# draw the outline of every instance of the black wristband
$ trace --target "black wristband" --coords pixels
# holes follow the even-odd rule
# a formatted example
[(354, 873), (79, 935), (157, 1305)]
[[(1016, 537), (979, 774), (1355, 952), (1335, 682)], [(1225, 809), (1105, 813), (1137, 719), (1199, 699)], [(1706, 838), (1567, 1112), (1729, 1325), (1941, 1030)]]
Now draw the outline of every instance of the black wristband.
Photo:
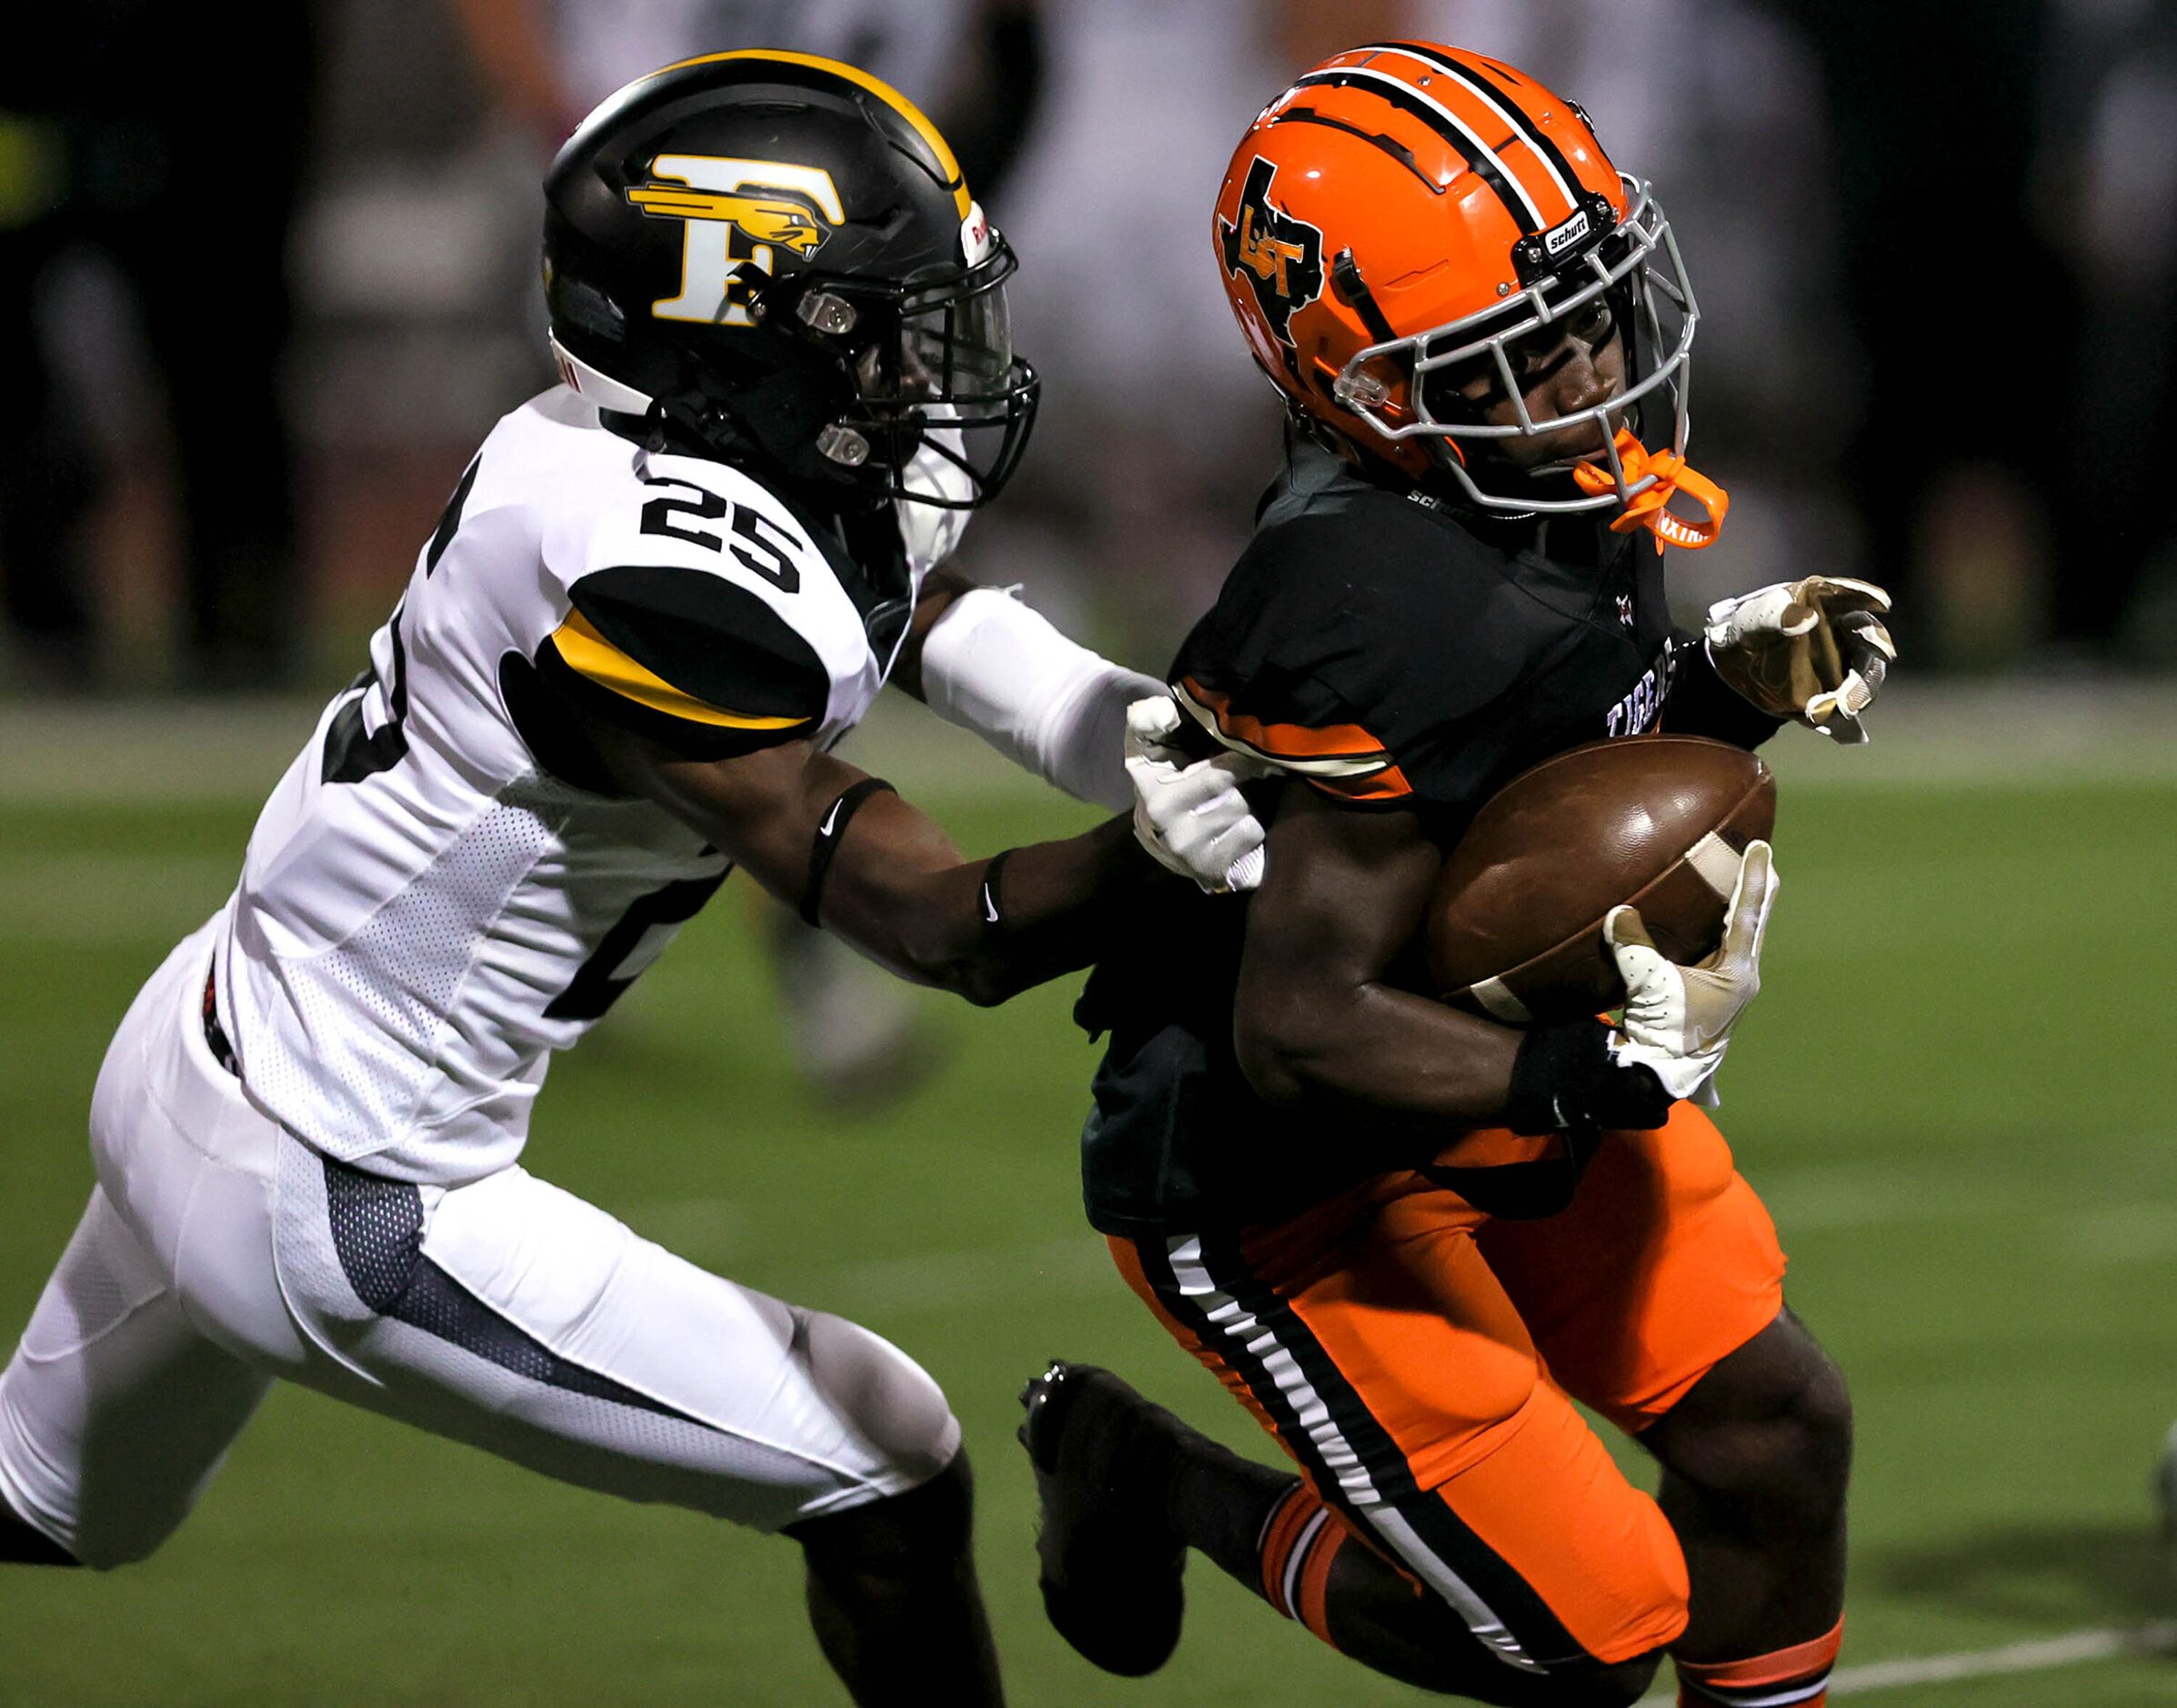
[(799, 916), (810, 926), (818, 926), (822, 892), (829, 869), (849, 822), (868, 799), (878, 792), (896, 792), (888, 782), (878, 778), (866, 778), (843, 791), (831, 804), (820, 820), (812, 844), (808, 870), (799, 905)]
[(1004, 938), (1011, 935), (1011, 923), (1004, 912), (1001, 889), (1001, 873), (1013, 849), (1005, 849), (987, 862), (978, 889), (978, 915), (984, 935), (993, 938)]
[(1518, 1134), (1538, 1135), (1590, 1129), (1650, 1130), (1663, 1124), (1672, 1100), (1652, 1070), (1641, 1065), (1621, 1065), (1610, 1058), (1608, 1029), (1591, 1020), (1536, 1027), (1528, 1032), (1516, 1055), (1505, 1111), (1505, 1124)]

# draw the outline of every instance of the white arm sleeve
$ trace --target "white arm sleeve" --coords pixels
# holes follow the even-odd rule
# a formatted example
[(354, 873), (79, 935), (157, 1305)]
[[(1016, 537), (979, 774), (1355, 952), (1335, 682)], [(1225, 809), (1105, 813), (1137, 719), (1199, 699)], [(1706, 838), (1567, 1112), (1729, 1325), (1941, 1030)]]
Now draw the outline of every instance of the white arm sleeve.
[(922, 651), (922, 678), (926, 703), (945, 720), (972, 731), (1011, 759), (1073, 796), (1117, 810), (1128, 809), (1136, 797), (1123, 763), (1127, 708), (1132, 700), (1169, 691), (1158, 679), (1121, 668), (1062, 636), (1046, 618), (1001, 589), (977, 588), (958, 597), (930, 628)]

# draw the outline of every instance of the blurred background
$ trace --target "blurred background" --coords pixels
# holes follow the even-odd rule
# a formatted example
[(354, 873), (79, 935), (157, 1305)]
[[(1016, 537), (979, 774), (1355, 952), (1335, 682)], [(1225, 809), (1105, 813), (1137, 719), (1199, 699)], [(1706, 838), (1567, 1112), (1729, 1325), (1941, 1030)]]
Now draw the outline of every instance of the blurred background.
[(1655, 181), (1678, 228), (1701, 304), (1696, 457), (1735, 497), (1724, 542), (1678, 568), (1685, 603), (1812, 569), (1869, 574), (1898, 592), (1911, 673), (2014, 671), (2042, 681), (2102, 681), (2177, 667), (2177, 541), (2154, 475), (2177, 391), (2177, 14), (2153, 0), (1987, 0), (1966, 25), (1943, 0), (1364, 0), (1331, 6), (1290, 0), (321, 0), (276, 7), (251, 73), (208, 99), (188, 64), (200, 25), (148, 0), (85, 0), (80, 25), (0, 67), (0, 540), (10, 694), (246, 691), (329, 684), (318, 665), (380, 618), (468, 450), (502, 411), (547, 381), (535, 268), (541, 167), (588, 105), (642, 69), (722, 44), (791, 44), (864, 61), (935, 114), (1025, 262), (1012, 290), (1019, 344), (1048, 377), (1037, 437), (1015, 492), (969, 535), (972, 567), (1159, 661), (1231, 561), (1276, 442), (1272, 395), (1242, 354), (1209, 258), (1209, 209), (1233, 140), (1292, 73), (1340, 46), (1406, 30), (1506, 56), (1583, 102), (1619, 163)]
[[(627, 77), (695, 51), (785, 45), (864, 63), (933, 114), (1024, 262), (1011, 292), (1018, 344), (1047, 378), (1036, 437), (1013, 488), (968, 531), (962, 561), (1128, 662), (1157, 670), (1230, 565), (1278, 447), (1274, 398), (1236, 337), (1209, 255), (1209, 206), (1236, 137), (1297, 71), (1356, 42), (1417, 34), (1507, 57), (1586, 106), (1618, 163), (1657, 182), (1702, 306), (1692, 458), (1734, 498), (1722, 542), (1672, 564), (1683, 616), (1721, 594), (1813, 571), (1871, 576), (1897, 594), (1904, 661), (1864, 753), (1781, 737), (1783, 902), (1723, 1119), (1794, 1252), (1793, 1297), (1852, 1377), (1862, 1420), (1851, 1663), (1885, 1703), (2177, 1703), (2166, 1622), (2177, 1609), (2144, 1490), (2177, 1404), (2177, 530), (2161, 497), (2177, 390), (2177, 8), (2158, 0), (312, 0), (256, 9), (232, 72), (200, 8), (76, 0), (61, 28), (0, 55), (0, 1339), (22, 1323), (90, 1183), (81, 1123), (103, 1045), (138, 980), (227, 890), (256, 806), (388, 609), (476, 440), (548, 378), (535, 268), (543, 165), (585, 109)], [(1133, 1304), (1079, 1220), (1072, 1150), (1094, 1058), (1054, 989), (988, 1018), (915, 1000), (875, 1021), (717, 908), (554, 1076), (527, 1160), (693, 1259), (890, 1333), (947, 1382), (982, 1469), (985, 1572), (1020, 1702), (1404, 1701), (1199, 1572), (1195, 1625), (1169, 1673), (1129, 1688), (1089, 1673), (1041, 1624), (1011, 1393), (1052, 1352), (1106, 1361), (1249, 1452), (1249, 1426)], [(104, 1581), (0, 1579), (0, 1703), (332, 1702), (467, 1703), (829, 1702), (784, 1547), (573, 1493), (297, 1392), (278, 1394), (184, 1533), (151, 1564)], [(908, 708), (881, 715), (848, 754), (933, 805), (971, 849), (1067, 829), (1083, 815)], [(2067, 1671), (2012, 1665), (1937, 1683), (1921, 1662), (2049, 1639)], [(865, 1083), (810, 1044), (871, 1025), (889, 1040)]]

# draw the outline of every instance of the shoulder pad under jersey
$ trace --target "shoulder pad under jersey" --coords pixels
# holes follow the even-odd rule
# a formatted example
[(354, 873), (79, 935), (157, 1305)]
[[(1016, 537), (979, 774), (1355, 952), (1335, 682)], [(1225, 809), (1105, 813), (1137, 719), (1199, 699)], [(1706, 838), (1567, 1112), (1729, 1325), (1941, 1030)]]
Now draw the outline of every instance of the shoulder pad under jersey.
[(587, 708), (693, 758), (727, 757), (813, 734), (826, 718), (836, 668), (852, 668), (865, 648), (858, 623), (820, 553), (791, 515), (753, 482), (731, 468), (687, 458), (653, 457), (632, 500), (600, 517), (589, 543), (587, 569), (567, 588), (572, 609), (538, 649), (536, 664), (547, 680)]
[(1491, 655), (1487, 636), (1506, 585), (1434, 518), (1391, 495), (1365, 491), (1351, 503), (1316, 509), (1265, 526), (1252, 539), (1212, 608), (1187, 638), (1173, 668), (1172, 688), (1182, 707), (1220, 744), (1266, 759), (1343, 803), (1379, 807), (1415, 805), (1417, 759), (1440, 749), (1450, 731), (1501, 693), (1518, 673), (1514, 661)]

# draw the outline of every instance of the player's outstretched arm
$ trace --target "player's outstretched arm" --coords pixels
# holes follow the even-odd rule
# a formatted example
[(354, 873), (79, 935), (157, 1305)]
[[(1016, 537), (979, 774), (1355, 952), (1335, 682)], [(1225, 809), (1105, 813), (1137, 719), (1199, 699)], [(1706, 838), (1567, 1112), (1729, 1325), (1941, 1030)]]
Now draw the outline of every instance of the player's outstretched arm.
[(967, 860), (934, 821), (865, 773), (805, 742), (788, 742), (728, 759), (688, 760), (639, 737), (601, 728), (592, 734), (608, 773), (626, 792), (652, 799), (703, 836), (775, 896), (839, 935), (904, 979), (951, 990), (984, 1006), (1088, 962), (1124, 920), (1129, 900), (1162, 876), (1135, 844), (1129, 821), (1119, 818), (1071, 839), (1015, 849), (989, 859)]
[(976, 734), (1009, 759), (1077, 798), (1119, 811), (1135, 799), (1123, 762), (1128, 705), (1138, 698), (1168, 694), (1159, 679), (1118, 665), (1067, 638), (1045, 618), (1004, 589), (978, 587), (948, 569), (926, 577), (910, 628), (888, 679), (946, 719)]
[(1228, 756), (1195, 762), (1170, 740), (1183, 721), (1168, 688), (1154, 678), (1124, 668), (1065, 638), (1048, 621), (1002, 590), (976, 586), (942, 570), (928, 577), (889, 679), (947, 719), (977, 734), (1008, 759), (1080, 799), (1119, 809), (1131, 807), (1142, 845), (1159, 862), (1212, 891), (1252, 889), (1260, 878), (1262, 832), (1239, 787), (1258, 772)]
[(1291, 784), (1270, 833), (1264, 882), (1250, 908), (1235, 1012), (1235, 1043), (1242, 1070), (1258, 1093), (1272, 1102), (1368, 1110), (1389, 1133), (1410, 1132), (1419, 1150), (1431, 1150), (1460, 1128), (1501, 1123), (1523, 1132), (1544, 1133), (1584, 1123), (1643, 1129), (1660, 1124), (1670, 1100), (1651, 1070), (1611, 1060), (1606, 1029), (1590, 1023), (1517, 1030), (1401, 990), (1394, 981), (1419, 935), (1441, 856), (1410, 813), (1360, 813), (1334, 805), (1303, 785)]

